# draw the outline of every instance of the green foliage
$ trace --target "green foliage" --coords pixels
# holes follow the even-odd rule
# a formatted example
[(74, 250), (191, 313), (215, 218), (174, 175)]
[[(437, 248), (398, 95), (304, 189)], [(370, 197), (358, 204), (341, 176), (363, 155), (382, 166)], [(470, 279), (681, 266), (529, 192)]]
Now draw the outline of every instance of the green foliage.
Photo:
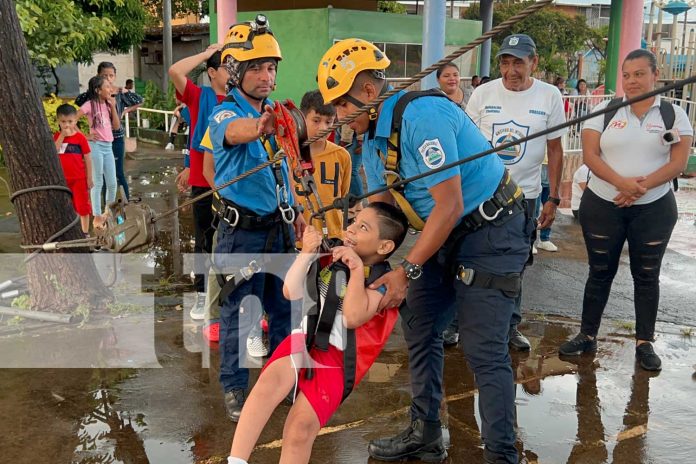
[[(200, 11), (198, 0), (171, 0), (172, 17), (184, 16), (189, 14), (193, 14), (200, 18), (208, 14), (209, 8), (209, 0), (203, 0), (200, 6)], [(163, 19), (163, 9), (162, 0), (142, 0), (143, 4), (148, 16), (148, 25), (153, 26), (159, 26)]]
[(11, 303), (11, 307), (15, 308), (24, 309), (30, 309), (31, 303), (31, 301), (29, 295), (24, 294), (26, 295), (21, 295), (13, 299)]
[[(16, 7), (21, 27), (23, 31), (31, 60), (38, 66), (55, 67), (62, 64), (78, 61), (91, 60), (91, 55), (95, 51), (107, 48), (108, 40), (116, 32), (117, 27), (110, 18), (102, 17), (85, 13), (80, 4), (69, 0), (16, 0)], [(103, 3), (96, 0), (97, 4)]]
[[(536, 43), (539, 56), (539, 72), (545, 73), (548, 78), (558, 75), (565, 76), (569, 73), (569, 63), (576, 52), (585, 48), (587, 42), (593, 35), (592, 29), (587, 26), (585, 18), (579, 15), (572, 17), (550, 8), (545, 8), (528, 17), (508, 30), (499, 34), (493, 39), (492, 56), (494, 56), (506, 35), (517, 33), (523, 33), (529, 35)], [(504, 3), (494, 3), (493, 27), (518, 13), (534, 2), (530, 1), (517, 1)], [(473, 4), (464, 14), (464, 19), (480, 19), (479, 4)], [(492, 77), (496, 77), (498, 72), (497, 66), (492, 66)]]
[(377, 3), (378, 11), (391, 13), (402, 14), (406, 14), (407, 12), (406, 6), (396, 1), (387, 1), (379, 0)]
[[(144, 102), (143, 106), (147, 108), (166, 110), (172, 110), (176, 107), (175, 94), (175, 89), (171, 81), (168, 89), (167, 96), (163, 93), (159, 86), (151, 81), (147, 81), (143, 94)], [(140, 113), (150, 121), (150, 128), (154, 129), (165, 130), (164, 115), (154, 113)]]
[(137, 0), (15, 0), (16, 8), (32, 62), (38, 67), (54, 68), (59, 65), (74, 62), (91, 63), (94, 52), (105, 51), (126, 53), (134, 45), (139, 44), (143, 40), (146, 15), (142, 3)]

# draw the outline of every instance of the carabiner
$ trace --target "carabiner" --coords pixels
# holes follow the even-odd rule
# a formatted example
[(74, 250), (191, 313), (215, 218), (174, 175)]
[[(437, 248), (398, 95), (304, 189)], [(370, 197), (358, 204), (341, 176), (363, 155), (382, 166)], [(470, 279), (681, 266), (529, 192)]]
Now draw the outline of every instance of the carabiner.
[(495, 220), (503, 210), (505, 208), (500, 208), (491, 216), (490, 216), (486, 213), (484, 209), (484, 205), (486, 204), (486, 200), (479, 205), (478, 210), (482, 217), (489, 222)]

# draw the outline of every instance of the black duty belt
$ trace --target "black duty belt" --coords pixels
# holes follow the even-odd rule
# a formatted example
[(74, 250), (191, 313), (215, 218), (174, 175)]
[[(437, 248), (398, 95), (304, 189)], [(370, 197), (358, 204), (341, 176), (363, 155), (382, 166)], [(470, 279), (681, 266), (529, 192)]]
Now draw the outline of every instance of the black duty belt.
[(212, 210), (221, 220), (227, 223), (230, 227), (248, 230), (253, 230), (266, 229), (279, 223), (284, 222), (280, 210), (268, 215), (261, 216), (222, 197), (216, 192), (213, 197), (212, 206)]
[(513, 273), (501, 276), (465, 267), (464, 265), (460, 265), (457, 270), (456, 275), (457, 280), (461, 281), (464, 285), (481, 288), (496, 289), (501, 291), (507, 296), (511, 298), (515, 298), (520, 295), (521, 285), (521, 273)]
[(463, 217), (460, 223), (455, 229), (459, 233), (471, 233), (490, 223), (496, 224), (505, 222), (518, 211), (524, 211), (524, 196), (521, 189), (512, 179), (510, 175), (506, 170), (496, 190), (490, 198), (479, 205), (474, 211)]

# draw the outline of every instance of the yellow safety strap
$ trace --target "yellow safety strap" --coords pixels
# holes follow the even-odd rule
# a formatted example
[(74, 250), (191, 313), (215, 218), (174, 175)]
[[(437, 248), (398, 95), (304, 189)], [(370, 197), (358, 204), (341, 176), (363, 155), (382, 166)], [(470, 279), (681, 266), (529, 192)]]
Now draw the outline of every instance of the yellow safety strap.
[[(402, 193), (403, 188), (396, 189), (390, 188), (389, 190), (397, 204), (406, 216), (410, 224), (415, 230), (422, 231), (424, 227), (425, 223), (419, 216)], [(401, 180), (398, 169), (398, 158), (396, 150), (388, 148), (386, 156), (380, 152), (381, 157), (385, 167), (385, 180), (387, 187)], [(394, 147), (398, 142), (398, 134), (392, 133), (389, 140)]]

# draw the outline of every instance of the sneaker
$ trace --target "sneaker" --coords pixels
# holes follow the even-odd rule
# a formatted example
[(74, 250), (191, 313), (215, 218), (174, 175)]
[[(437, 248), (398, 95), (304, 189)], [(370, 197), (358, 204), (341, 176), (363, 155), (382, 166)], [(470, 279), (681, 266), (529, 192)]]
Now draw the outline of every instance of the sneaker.
[(636, 359), (641, 367), (646, 370), (651, 371), (657, 371), (661, 370), (661, 361), (658, 355), (655, 354), (653, 347), (651, 343), (642, 343), (636, 347)]
[(170, 142), (165, 146), (165, 150), (170, 151), (174, 150), (174, 144)]
[(537, 255), (538, 254), (538, 250), (536, 246), (537, 245), (532, 245), (532, 253), (533, 255)]
[(260, 358), (264, 357), (268, 355), (269, 351), (268, 343), (264, 342), (264, 338), (261, 336), (249, 336), (246, 343), (248, 356), (256, 358)]
[(191, 319), (196, 320), (205, 320), (205, 311), (206, 293), (200, 292), (196, 292), (196, 301), (189, 314), (190, 314)]
[(536, 245), (537, 248), (546, 251), (550, 252), (554, 252), (558, 251), (558, 247), (550, 241), (539, 241)]
[(584, 334), (580, 333), (572, 339), (562, 344), (559, 348), (559, 354), (567, 356), (577, 356), (586, 352), (595, 352), (597, 348), (597, 344), (596, 339), (591, 339)]

